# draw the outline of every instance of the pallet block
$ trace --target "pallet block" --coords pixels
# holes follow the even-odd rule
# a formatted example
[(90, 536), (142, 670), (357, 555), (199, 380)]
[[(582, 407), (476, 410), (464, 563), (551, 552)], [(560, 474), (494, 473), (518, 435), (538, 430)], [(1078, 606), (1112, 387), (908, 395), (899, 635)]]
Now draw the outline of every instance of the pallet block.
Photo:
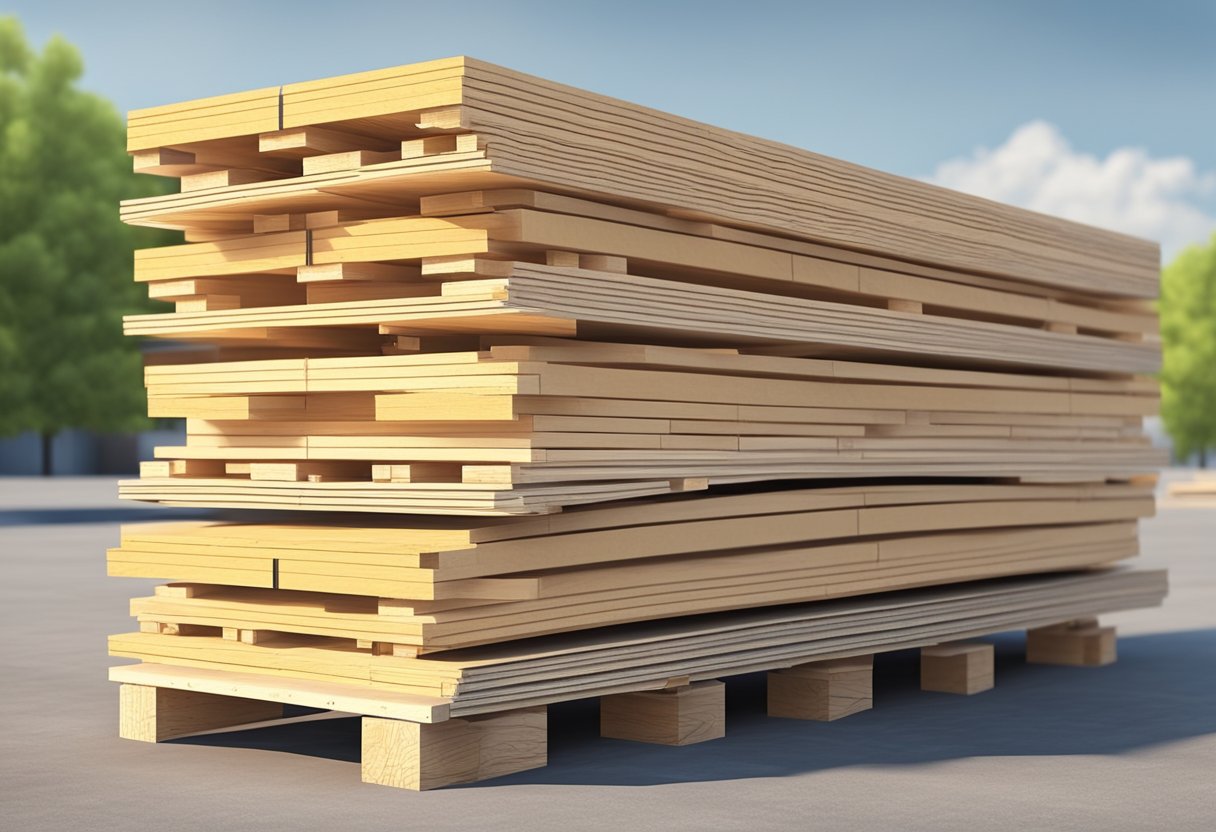
[(1117, 657), (1116, 628), (1099, 626), (1097, 619), (1090, 618), (1077, 620), (1047, 627), (1028, 630), (1026, 659), (1028, 663), (1082, 666), (1101, 666), (1114, 663)]
[(832, 721), (873, 707), (873, 655), (809, 663), (767, 673), (767, 709), (769, 717), (776, 717), (820, 721)]
[(601, 737), (668, 745), (686, 745), (725, 737), (725, 684), (711, 679), (662, 690), (610, 695), (601, 698)]
[(362, 719), (362, 782), (419, 791), (462, 783), (469, 783), (545, 766), (547, 762), (547, 708), (541, 706), (428, 724), (366, 716)]
[(120, 721), (119, 733), (122, 738), (148, 742), (158, 742), (195, 733), (249, 723), (282, 718), (283, 706), (279, 703), (184, 690), (129, 684), (121, 684), (120, 689)]
[(969, 642), (958, 642), (921, 648), (921, 690), (970, 695), (994, 688), (994, 649), (992, 644)]

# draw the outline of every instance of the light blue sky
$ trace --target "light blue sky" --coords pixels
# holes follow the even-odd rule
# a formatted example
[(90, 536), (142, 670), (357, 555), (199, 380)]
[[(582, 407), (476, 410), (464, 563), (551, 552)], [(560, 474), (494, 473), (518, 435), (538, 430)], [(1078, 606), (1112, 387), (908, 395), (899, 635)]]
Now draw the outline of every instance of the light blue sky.
[[(245, 2), (71, 2), (11, 0), (4, 7), (18, 14), (36, 43), (59, 31), (83, 50), (87, 67), (86, 86), (113, 98), (120, 110), (463, 53), (677, 113), (910, 176), (929, 176), (942, 161), (1000, 145), (1020, 126), (1038, 119), (1054, 125), (1075, 151), (1102, 157), (1120, 147), (1142, 148), (1152, 158), (1187, 156), (1199, 172), (1216, 170), (1216, 4), (1213, 0), (953, 2), (619, 2), (603, 3), (452, 0)], [(1192, 196), (1208, 216), (1216, 213), (1216, 194)]]

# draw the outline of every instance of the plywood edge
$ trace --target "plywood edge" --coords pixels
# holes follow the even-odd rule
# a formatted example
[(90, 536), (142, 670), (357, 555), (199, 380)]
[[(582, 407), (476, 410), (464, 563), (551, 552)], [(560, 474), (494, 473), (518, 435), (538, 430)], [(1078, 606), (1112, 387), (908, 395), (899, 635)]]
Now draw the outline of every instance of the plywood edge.
[(448, 720), (450, 700), (369, 690), (364, 691), (352, 686), (320, 682), (299, 682), (275, 676), (145, 664), (111, 666), (108, 679), (113, 682), (185, 690), (266, 701), (423, 723), (436, 723)]

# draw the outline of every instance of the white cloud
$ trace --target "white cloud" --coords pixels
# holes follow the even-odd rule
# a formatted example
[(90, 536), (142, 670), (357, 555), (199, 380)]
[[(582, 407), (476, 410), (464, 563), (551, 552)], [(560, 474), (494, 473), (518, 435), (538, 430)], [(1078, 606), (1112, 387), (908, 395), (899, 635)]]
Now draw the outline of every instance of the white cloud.
[(1118, 148), (1103, 159), (1074, 150), (1055, 126), (1039, 120), (1018, 127), (1003, 144), (993, 149), (979, 148), (971, 156), (952, 159), (940, 164), (928, 181), (950, 188), (1042, 212), (1154, 240), (1161, 243), (1164, 263), (1189, 243), (1205, 242), (1216, 229), (1212, 201), (1216, 194), (1216, 171), (1200, 172), (1193, 161), (1187, 157), (1151, 158), (1142, 148)]

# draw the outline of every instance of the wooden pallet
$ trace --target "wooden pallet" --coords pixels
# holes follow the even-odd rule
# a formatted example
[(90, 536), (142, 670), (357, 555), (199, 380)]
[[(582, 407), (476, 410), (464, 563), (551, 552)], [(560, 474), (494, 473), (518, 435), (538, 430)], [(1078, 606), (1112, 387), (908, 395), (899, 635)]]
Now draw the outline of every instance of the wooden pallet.
[[(154, 743), (194, 733), (279, 719), (284, 703), (362, 715), (362, 781), (417, 791), (485, 780), (547, 765), (548, 720), (545, 704), (497, 710), (476, 715), (453, 716), (446, 702), (326, 683), (287, 681), (274, 677), (143, 664), (111, 668), (111, 680), (120, 682), (120, 737)], [(873, 655), (921, 643), (921, 689), (972, 696), (994, 687), (992, 644), (974, 641), (918, 642), (914, 639), (836, 658), (802, 661), (768, 672), (768, 712), (771, 717), (830, 722), (873, 708)], [(666, 745), (689, 745), (726, 736), (725, 687), (721, 681), (683, 676), (670, 678), (656, 690), (621, 691), (600, 697), (601, 736), (608, 738)], [(1095, 666), (1114, 662), (1114, 629), (1098, 627), (1095, 619), (1081, 619), (1029, 630), (1026, 659), (1031, 662)]]

